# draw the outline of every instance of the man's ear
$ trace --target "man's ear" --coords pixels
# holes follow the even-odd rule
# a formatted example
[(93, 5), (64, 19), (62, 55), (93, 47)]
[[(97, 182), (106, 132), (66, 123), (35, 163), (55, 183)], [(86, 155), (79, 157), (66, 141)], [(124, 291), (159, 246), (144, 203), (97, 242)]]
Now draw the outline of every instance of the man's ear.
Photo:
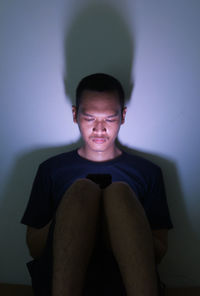
[(73, 121), (75, 123), (77, 123), (77, 116), (78, 114), (77, 107), (73, 105), (72, 107)]
[(125, 118), (127, 110), (127, 107), (124, 107), (122, 110), (122, 114), (121, 123), (122, 125), (125, 121)]

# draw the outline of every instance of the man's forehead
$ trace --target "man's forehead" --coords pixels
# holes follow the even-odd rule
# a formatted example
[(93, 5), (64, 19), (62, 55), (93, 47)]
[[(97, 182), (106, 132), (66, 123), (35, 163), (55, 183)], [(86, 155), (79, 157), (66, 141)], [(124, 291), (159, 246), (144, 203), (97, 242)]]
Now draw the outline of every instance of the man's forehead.
[(103, 110), (108, 111), (106, 110), (111, 110), (114, 112), (115, 112), (120, 109), (121, 109), (121, 107), (118, 101), (112, 98), (93, 98), (89, 99), (86, 99), (81, 102), (80, 107), (80, 108), (86, 112), (86, 110)]
[(80, 109), (80, 113), (86, 116), (92, 116), (97, 114), (100, 115), (106, 115), (108, 117), (114, 117), (119, 115), (120, 114), (120, 110), (116, 109), (106, 109), (102, 110), (102, 109), (84, 108), (85, 107), (81, 108)]

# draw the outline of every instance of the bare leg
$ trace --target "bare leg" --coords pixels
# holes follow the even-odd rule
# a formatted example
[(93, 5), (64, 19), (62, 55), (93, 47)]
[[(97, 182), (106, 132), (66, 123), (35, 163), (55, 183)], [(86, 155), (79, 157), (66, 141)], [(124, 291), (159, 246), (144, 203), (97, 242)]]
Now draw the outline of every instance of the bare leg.
[(110, 238), (110, 242), (112, 247), (113, 253), (118, 263), (128, 296), (157, 296), (157, 282), (155, 268), (155, 264), (152, 233), (142, 206), (138, 201), (133, 191), (126, 183), (120, 182), (116, 182), (107, 187), (104, 191), (103, 196), (103, 200), (106, 220)]
[(82, 294), (86, 272), (90, 257), (92, 253), (95, 242), (97, 221), (98, 219), (99, 206), (101, 191), (97, 185), (91, 181), (86, 179), (79, 180), (72, 185), (63, 197), (58, 208), (56, 215), (56, 222), (54, 231), (53, 252), (53, 279), (52, 296), (78, 296)]

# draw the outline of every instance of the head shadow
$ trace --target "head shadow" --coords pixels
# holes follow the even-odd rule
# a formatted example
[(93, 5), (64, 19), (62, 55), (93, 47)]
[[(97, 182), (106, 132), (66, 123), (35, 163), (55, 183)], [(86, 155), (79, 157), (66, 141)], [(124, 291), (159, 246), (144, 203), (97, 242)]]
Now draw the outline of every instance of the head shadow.
[(64, 77), (65, 92), (67, 97), (71, 100), (72, 104), (75, 104), (75, 91), (78, 84), (82, 78), (88, 75), (96, 73), (105, 73), (113, 76), (121, 82), (125, 92), (125, 102), (129, 100), (133, 87), (132, 71), (134, 56), (134, 46), (133, 37), (125, 21), (118, 11), (115, 8), (108, 4), (102, 3), (94, 3), (86, 6), (74, 19), (66, 34), (64, 48), (65, 54)]

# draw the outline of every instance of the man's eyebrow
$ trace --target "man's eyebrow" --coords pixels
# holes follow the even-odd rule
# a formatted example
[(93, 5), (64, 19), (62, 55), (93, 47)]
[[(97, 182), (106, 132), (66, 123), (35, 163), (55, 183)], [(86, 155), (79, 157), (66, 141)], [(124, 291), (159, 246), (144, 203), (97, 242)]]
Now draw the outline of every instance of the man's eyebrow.
[(115, 117), (119, 115), (119, 111), (117, 111), (112, 115), (107, 116), (107, 118), (110, 118)]
[[(114, 114), (106, 116), (108, 117), (106, 118), (112, 118), (118, 116), (119, 112), (120, 111), (116, 111)], [(95, 116), (88, 113), (83, 110), (81, 112), (84, 116), (93, 117)]]
[(85, 116), (93, 117), (94, 116), (83, 111), (81, 113)]

